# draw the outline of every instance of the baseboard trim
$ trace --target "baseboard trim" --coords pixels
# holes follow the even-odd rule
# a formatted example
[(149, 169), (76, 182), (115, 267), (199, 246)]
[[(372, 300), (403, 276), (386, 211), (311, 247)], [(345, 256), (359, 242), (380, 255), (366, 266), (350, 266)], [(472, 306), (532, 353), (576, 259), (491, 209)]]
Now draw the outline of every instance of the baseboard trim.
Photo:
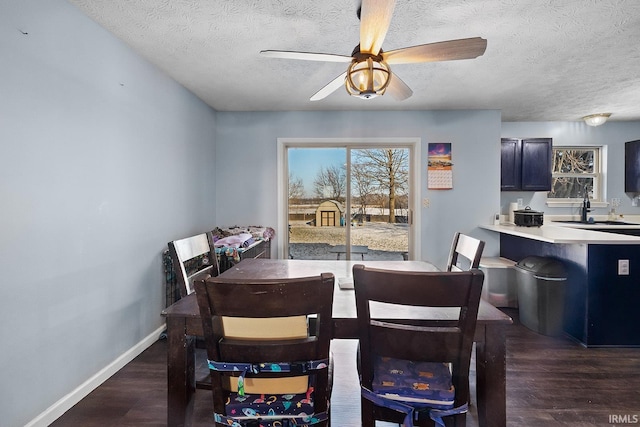
[(56, 402), (35, 418), (25, 425), (25, 427), (47, 427), (105, 381), (158, 340), (161, 333), (167, 328), (164, 324), (128, 350), (108, 365), (71, 392)]

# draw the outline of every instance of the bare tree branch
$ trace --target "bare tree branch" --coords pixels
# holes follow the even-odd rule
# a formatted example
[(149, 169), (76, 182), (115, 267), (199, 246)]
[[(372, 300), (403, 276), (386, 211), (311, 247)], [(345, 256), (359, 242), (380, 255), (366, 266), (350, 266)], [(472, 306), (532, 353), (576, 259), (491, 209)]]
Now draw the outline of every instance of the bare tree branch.
[(388, 195), (389, 223), (395, 223), (396, 195), (406, 193), (408, 181), (408, 156), (409, 154), (407, 149), (364, 149), (364, 150), (354, 150), (354, 164), (358, 164), (362, 169), (362, 178), (368, 180), (371, 186), (379, 191), (383, 191)]
[(314, 191), (317, 197), (324, 198), (329, 198), (335, 200), (342, 201), (344, 195), (346, 190), (346, 174), (344, 166), (330, 165), (325, 168), (321, 168), (314, 179)]
[(576, 149), (555, 149), (554, 152), (552, 165), (554, 174), (552, 188), (549, 193), (549, 197), (556, 198), (577, 198), (584, 197), (585, 192), (593, 189), (593, 174), (595, 170), (594, 150)]
[(297, 202), (305, 196), (304, 185), (302, 179), (293, 175), (293, 174), (289, 173), (288, 188), (288, 197), (290, 201)]

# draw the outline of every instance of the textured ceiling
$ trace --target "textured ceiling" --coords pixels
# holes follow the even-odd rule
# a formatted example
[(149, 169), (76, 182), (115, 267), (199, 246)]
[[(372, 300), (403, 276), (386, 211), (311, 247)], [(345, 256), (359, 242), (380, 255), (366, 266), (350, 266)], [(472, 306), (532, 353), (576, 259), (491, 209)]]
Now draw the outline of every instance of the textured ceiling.
[(385, 51), (426, 43), (479, 36), (489, 40), (485, 54), (477, 59), (431, 63), (395, 65), (393, 70), (414, 92), (412, 98), (399, 102), (387, 95), (367, 101), (348, 96), (341, 88), (320, 102), (310, 102), (309, 97), (346, 69), (346, 64), (265, 58), (259, 55), (260, 49), (291, 50), (349, 55), (359, 40), (358, 0), (68, 0), (86, 14), (213, 107), (219, 111), (500, 109), (504, 121), (573, 121), (591, 113), (610, 112), (613, 120), (640, 120), (640, 0), (398, 0), (388, 33), (382, 47)]

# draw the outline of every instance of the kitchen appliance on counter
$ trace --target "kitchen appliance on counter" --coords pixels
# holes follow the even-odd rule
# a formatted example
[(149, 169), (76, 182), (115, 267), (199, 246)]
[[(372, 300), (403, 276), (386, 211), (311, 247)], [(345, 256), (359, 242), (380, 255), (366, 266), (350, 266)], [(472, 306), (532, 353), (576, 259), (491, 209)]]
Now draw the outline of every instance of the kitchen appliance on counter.
[(538, 227), (543, 225), (543, 219), (544, 213), (532, 210), (528, 205), (525, 209), (518, 210), (514, 211), (514, 222), (516, 226), (534, 227)]

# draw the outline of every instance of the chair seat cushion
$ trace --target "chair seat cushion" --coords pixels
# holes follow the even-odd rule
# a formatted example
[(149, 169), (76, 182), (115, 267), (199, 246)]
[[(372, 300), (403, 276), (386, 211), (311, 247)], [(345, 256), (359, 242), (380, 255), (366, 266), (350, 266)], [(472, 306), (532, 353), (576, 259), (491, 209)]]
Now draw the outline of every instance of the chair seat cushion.
[(389, 399), (405, 402), (417, 403), (423, 406), (440, 409), (451, 409), (454, 404), (455, 390), (452, 384), (452, 376), (448, 364), (433, 362), (419, 362), (376, 356), (374, 363), (374, 380), (372, 384), (373, 392), (379, 395)]
[(285, 417), (304, 417), (314, 413), (313, 390), (311, 386), (306, 393), (300, 394), (265, 395), (253, 394), (247, 394), (240, 396), (236, 393), (230, 393), (228, 402), (226, 404), (226, 410), (227, 416), (239, 419), (249, 419), (253, 418), (272, 419), (276, 420)]

